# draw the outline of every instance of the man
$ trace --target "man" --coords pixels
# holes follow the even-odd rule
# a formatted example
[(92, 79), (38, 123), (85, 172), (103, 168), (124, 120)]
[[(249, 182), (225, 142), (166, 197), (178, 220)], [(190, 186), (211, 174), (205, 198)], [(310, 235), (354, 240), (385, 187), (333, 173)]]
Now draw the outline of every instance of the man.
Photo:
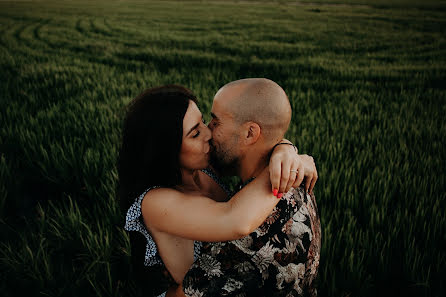
[[(264, 223), (248, 236), (234, 241), (210, 243), (203, 243), (201, 254), (184, 278), (183, 285), (184, 293), (189, 296), (315, 296), (314, 280), (317, 274), (320, 248), (320, 223), (314, 196), (305, 190), (314, 186), (317, 176), (313, 162), (314, 176), (307, 177), (305, 186), (288, 191)], [(209, 125), (213, 135), (212, 144), (214, 149), (211, 163), (218, 172), (226, 174), (237, 174), (246, 185), (268, 165), (270, 153), (275, 145), (283, 138), (291, 119), (291, 107), (287, 96), (280, 86), (270, 80), (257, 78), (240, 80), (227, 84), (218, 91), (214, 98), (212, 109), (212, 120)], [(300, 174), (296, 168), (289, 168), (289, 174)], [(285, 187), (282, 182), (277, 197), (280, 198)], [(272, 184), (278, 184), (277, 177), (273, 177)], [(313, 160), (306, 156), (307, 163)]]

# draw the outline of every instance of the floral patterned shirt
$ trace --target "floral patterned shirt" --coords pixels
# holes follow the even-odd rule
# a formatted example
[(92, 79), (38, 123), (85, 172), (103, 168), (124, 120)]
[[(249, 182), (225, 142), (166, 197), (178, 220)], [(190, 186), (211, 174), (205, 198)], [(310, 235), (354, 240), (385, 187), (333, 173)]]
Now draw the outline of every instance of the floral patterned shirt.
[(319, 264), (321, 237), (320, 220), (314, 195), (307, 194), (303, 187), (292, 189), (284, 195), (262, 225), (249, 235), (241, 239), (223, 242), (203, 243), (200, 255), (184, 278), (183, 285), (185, 294), (190, 297), (223, 296), (260, 296), (316, 296), (315, 281)]

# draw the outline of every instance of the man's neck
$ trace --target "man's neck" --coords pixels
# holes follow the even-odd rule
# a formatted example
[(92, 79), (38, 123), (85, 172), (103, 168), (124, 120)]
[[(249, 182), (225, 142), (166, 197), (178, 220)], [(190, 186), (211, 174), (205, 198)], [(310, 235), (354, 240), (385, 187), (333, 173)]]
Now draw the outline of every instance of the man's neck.
[(256, 150), (257, 151), (252, 151), (245, 154), (240, 160), (240, 165), (238, 174), (244, 183), (251, 178), (258, 176), (268, 164), (269, 160), (268, 161), (269, 151), (263, 151), (263, 152)]

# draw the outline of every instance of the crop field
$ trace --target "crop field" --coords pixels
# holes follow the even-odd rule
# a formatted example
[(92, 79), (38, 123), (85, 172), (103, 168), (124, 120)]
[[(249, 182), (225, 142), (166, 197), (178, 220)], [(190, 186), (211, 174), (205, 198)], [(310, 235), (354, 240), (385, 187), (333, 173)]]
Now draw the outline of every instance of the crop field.
[(129, 239), (123, 230), (124, 214), (120, 211), (116, 197), (117, 177), (116, 165), (125, 105), (145, 88), (170, 83), (180, 84), (192, 89), (199, 98), (199, 106), (208, 121), (214, 93), (227, 82), (245, 77), (267, 77), (279, 83), (288, 94), (293, 108), (293, 119), (286, 137), (298, 145), (299, 152), (314, 156), (319, 175), (315, 190), (321, 217), (322, 233), (321, 261), (318, 280), (319, 296), (445, 296), (446, 254), (446, 122), (446, 1), (377, 0), (271, 1), (0, 1), (0, 288), (2, 296), (136, 296), (140, 292), (131, 275)]

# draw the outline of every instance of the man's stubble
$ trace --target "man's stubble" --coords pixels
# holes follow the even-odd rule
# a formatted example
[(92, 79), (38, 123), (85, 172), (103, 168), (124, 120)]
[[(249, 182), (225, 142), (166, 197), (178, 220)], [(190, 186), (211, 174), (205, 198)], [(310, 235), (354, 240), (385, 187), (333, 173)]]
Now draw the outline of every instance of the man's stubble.
[(210, 156), (210, 164), (220, 175), (225, 176), (234, 176), (238, 175), (239, 170), (240, 166), (240, 158), (235, 152), (238, 145), (236, 138), (232, 138), (230, 143), (226, 143), (226, 141), (224, 145), (215, 145), (212, 139), (210, 142), (211, 149)]

